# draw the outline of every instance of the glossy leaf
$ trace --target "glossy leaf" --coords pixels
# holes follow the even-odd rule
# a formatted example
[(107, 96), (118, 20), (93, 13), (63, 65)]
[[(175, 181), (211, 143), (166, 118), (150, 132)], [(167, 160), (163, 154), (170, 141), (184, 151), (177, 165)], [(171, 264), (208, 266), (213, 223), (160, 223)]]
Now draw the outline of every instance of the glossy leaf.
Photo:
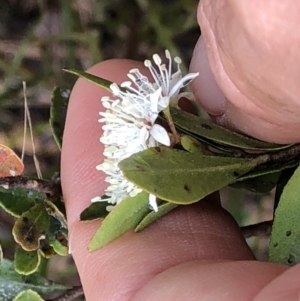
[(102, 201), (98, 201), (100, 202), (95, 202), (93, 203), (80, 214), (80, 220), (83, 221), (88, 221), (100, 218), (105, 218), (108, 214), (106, 208), (109, 204), (109, 203)]
[(29, 252), (24, 250), (19, 246), (17, 244), (14, 258), (15, 268), (18, 273), (24, 275), (28, 275), (33, 273), (36, 272), (39, 266), (41, 260), (41, 256), (38, 250)]
[(97, 85), (110, 91), (110, 85), (113, 83), (107, 80), (86, 72), (69, 69), (64, 69), (64, 71), (77, 76), (85, 79)]
[(49, 120), (53, 133), (54, 138), (59, 148), (60, 149), (61, 149), (64, 129), (67, 111), (69, 100), (70, 93), (70, 89), (62, 87), (57, 87), (53, 90), (52, 95), (52, 104), (50, 110), (50, 120)]
[(162, 147), (155, 147), (135, 154), (119, 163), (119, 166), (127, 179), (144, 190), (155, 195), (159, 198), (177, 204), (188, 204), (196, 202), (213, 192), (233, 183), (242, 175), (248, 172), (261, 163), (260, 158), (254, 159), (248, 159), (225, 157), (199, 155), (198, 153), (191, 153), (184, 151)]
[(284, 264), (291, 266), (295, 265), (300, 262), (300, 204), (299, 200), (300, 192), (300, 167), (298, 167), (284, 188), (280, 198), (278, 206), (276, 210), (272, 230), (269, 248), (269, 260), (273, 262)]
[(42, 204), (38, 204), (33, 207), (21, 215), (17, 220), (13, 228), (13, 234), (15, 241), (21, 245), (24, 250), (31, 251), (36, 251), (39, 247), (39, 239), (44, 238), (49, 226), (49, 216), (47, 212), (43, 203)]
[(57, 284), (42, 277), (36, 273), (28, 276), (21, 275), (15, 271), (13, 262), (4, 258), (0, 264), (0, 301), (10, 301), (14, 298), (21, 292), (25, 290), (31, 289), (35, 291), (39, 294), (44, 298), (54, 293), (64, 293), (70, 288), (62, 285)]
[(43, 301), (45, 300), (41, 298), (41, 296), (34, 291), (29, 289), (29, 290), (24, 291), (19, 293), (13, 300), (14, 301)]
[(144, 229), (158, 219), (168, 213), (172, 210), (176, 208), (178, 205), (166, 202), (162, 202), (162, 203), (158, 205), (158, 210), (157, 212), (153, 211), (149, 212), (140, 222), (135, 229), (135, 232), (139, 232)]
[(281, 145), (273, 144), (261, 141), (236, 133), (224, 128), (219, 126), (208, 120), (188, 113), (184, 111), (178, 109), (174, 107), (170, 107), (171, 116), (176, 126), (188, 132), (196, 135), (219, 144), (226, 145), (232, 147), (239, 148), (247, 150), (266, 151), (273, 151), (283, 149), (289, 147), (289, 145)]
[(102, 248), (128, 231), (135, 228), (146, 215), (151, 211), (148, 204), (149, 196), (146, 192), (140, 192), (137, 196), (133, 197), (129, 197), (124, 200), (113, 209), (107, 216), (102, 223), (100, 228), (97, 231), (89, 245), (89, 250), (92, 251)]
[(37, 203), (43, 202), (43, 197), (41, 193), (34, 190), (29, 190), (22, 188), (18, 188), (20, 187), (6, 189), (0, 186), (0, 206), (8, 213), (18, 218), (23, 212), (27, 211)]

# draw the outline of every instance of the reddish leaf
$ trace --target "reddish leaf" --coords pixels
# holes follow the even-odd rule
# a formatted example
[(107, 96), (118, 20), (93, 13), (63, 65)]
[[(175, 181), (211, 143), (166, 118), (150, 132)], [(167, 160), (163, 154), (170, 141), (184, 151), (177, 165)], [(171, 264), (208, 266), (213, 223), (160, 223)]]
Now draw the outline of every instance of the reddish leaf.
[(17, 176), (23, 173), (24, 167), (23, 163), (19, 157), (15, 154), (13, 150), (12, 150), (8, 147), (4, 145), (0, 144), (0, 177), (4, 177)]

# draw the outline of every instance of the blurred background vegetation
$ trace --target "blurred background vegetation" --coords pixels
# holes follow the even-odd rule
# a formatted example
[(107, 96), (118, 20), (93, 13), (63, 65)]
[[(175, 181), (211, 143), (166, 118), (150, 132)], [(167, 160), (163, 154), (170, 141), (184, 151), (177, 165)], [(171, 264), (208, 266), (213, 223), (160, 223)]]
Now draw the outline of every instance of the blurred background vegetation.
[[(86, 69), (100, 61), (112, 58), (126, 58), (141, 60), (151, 57), (155, 53), (163, 53), (167, 47), (173, 55), (180, 55), (187, 70), (194, 46), (200, 34), (196, 18), (197, 0), (87, 0), (3, 0), (0, 11), (0, 143), (11, 147), (20, 155), (22, 144), (24, 120), (24, 100), (21, 81), (26, 81), (27, 87), (26, 93), (33, 125), (37, 154), (44, 177), (49, 178), (59, 169), (60, 153), (54, 141), (48, 121), (52, 90), (56, 86), (72, 87), (76, 78), (62, 72), (62, 68)], [(225, 204), (241, 224), (255, 223), (269, 218), (272, 210), (269, 195), (256, 195), (226, 188), (222, 193)], [(56, 258), (42, 272), (52, 279), (62, 283), (76, 285), (79, 281), (71, 258)], [(13, 220), (1, 212), (1, 243), (4, 248), (4, 257), (12, 257), (13, 249), (10, 231)], [(26, 174), (36, 175), (32, 157), (32, 150), (29, 137), (24, 161)], [(254, 239), (250, 242), (254, 248), (260, 251), (267, 241)], [(259, 256), (265, 259), (263, 251)]]

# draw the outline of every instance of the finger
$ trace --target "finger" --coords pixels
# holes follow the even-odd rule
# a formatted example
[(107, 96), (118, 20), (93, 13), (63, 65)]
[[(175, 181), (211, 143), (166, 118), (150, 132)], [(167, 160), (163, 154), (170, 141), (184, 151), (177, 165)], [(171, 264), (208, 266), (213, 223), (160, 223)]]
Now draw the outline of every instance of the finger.
[(300, 104), (300, 87), (298, 83), (298, 77), (300, 70), (300, 58), (298, 54), (300, 43), (300, 32), (293, 29), (297, 27), (300, 8), (300, 3), (289, 0), (283, 2), (279, 0), (246, 2), (233, 0), (229, 1), (220, 0), (215, 2), (205, 0), (200, 2), (198, 13), (198, 17), (202, 32), (202, 38), (205, 44), (205, 52), (200, 41), (195, 50), (191, 68), (194, 72), (202, 69), (202, 61), (208, 60), (215, 80), (228, 101), (224, 103), (224, 98), (219, 95), (216, 106), (210, 104), (215, 98), (205, 96), (201, 84), (201, 77), (192, 83), (196, 96), (212, 114), (219, 115), (217, 122), (263, 140), (282, 143), (300, 142), (299, 124)]
[[(103, 160), (103, 148), (99, 142), (101, 127), (97, 122), (99, 110), (103, 110), (100, 103), (101, 96), (108, 95), (107, 91), (80, 79), (75, 85), (71, 95), (64, 135), (62, 157), (62, 182), (68, 217), (70, 246), (74, 258), (84, 287), (87, 300), (128, 300), (155, 275), (175, 265), (196, 259), (227, 259), (231, 260), (254, 259), (253, 255), (243, 239), (237, 225), (227, 212), (214, 204), (212, 196), (196, 205), (182, 207), (173, 211), (140, 233), (136, 234), (131, 231), (101, 250), (92, 253), (88, 252), (87, 245), (101, 222), (83, 223), (78, 221), (78, 217), (81, 211), (89, 205), (92, 197), (103, 194), (104, 190), (103, 175), (94, 168)], [(125, 80), (127, 71), (135, 66), (143, 69), (142, 64), (124, 60), (115, 60), (100, 63), (88, 71), (118, 83)]]
[[(256, 300), (255, 296), (268, 287), (268, 284), (279, 276), (289, 268), (274, 264), (251, 261), (211, 262), (192, 261), (174, 267), (156, 276), (139, 291), (131, 301), (161, 301), (170, 300), (174, 301), (187, 300), (198, 300), (213, 301), (217, 300), (228, 301), (267, 301), (282, 300), (291, 301), (299, 299), (278, 298), (274, 291), (269, 295), (262, 294), (266, 297)], [(277, 293), (280, 287), (277, 286)]]
[(256, 297), (253, 301), (263, 301), (267, 300), (273, 301), (277, 300), (294, 301), (299, 301), (300, 291), (299, 276), (300, 278), (300, 264), (294, 267), (289, 269), (277, 277), (266, 286), (264, 288)]

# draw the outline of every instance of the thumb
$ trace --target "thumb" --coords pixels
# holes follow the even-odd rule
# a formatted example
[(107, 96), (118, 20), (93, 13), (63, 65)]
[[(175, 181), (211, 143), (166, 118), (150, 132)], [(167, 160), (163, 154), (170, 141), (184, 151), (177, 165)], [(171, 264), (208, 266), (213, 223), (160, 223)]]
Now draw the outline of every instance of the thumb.
[(292, 143), (300, 141), (300, 134), (299, 130), (300, 122), (300, 87), (298, 80), (300, 69), (300, 58), (298, 51), (300, 44), (300, 31), (296, 31), (300, 10), (300, 3), (292, 0), (246, 1), (233, 0), (229, 1), (219, 0), (215, 1), (203, 0), (199, 3), (198, 20), (202, 31), (202, 35), (196, 46), (190, 68), (193, 72), (198, 71), (200, 75), (192, 84), (193, 91), (203, 107), (212, 115), (216, 116), (216, 121), (220, 124), (262, 140), (278, 143)]

